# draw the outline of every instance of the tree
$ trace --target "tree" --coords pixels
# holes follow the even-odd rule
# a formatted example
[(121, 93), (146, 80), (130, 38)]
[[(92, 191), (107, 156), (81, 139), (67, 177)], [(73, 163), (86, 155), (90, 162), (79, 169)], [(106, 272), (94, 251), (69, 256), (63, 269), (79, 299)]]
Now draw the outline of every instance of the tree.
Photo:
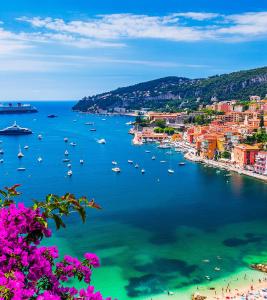
[(221, 158), (228, 159), (232, 158), (231, 157), (231, 153), (228, 151), (223, 151), (221, 154)]
[[(23, 203), (15, 203), (14, 198), (20, 194), (17, 189), (20, 185), (15, 185), (0, 191), (0, 299), (9, 300), (13, 299), (48, 300), (70, 300), (79, 299), (104, 300), (99, 292), (94, 293), (94, 287), (90, 285), (92, 270), (100, 266), (98, 257), (94, 254), (90, 253), (86, 253), (81, 261), (76, 258), (67, 255), (61, 260), (56, 262), (58, 255), (58, 251), (57, 247), (49, 247), (39, 246), (41, 239), (51, 237), (51, 231), (48, 227), (48, 219), (54, 220), (57, 228), (66, 227), (61, 216), (68, 216), (71, 212), (75, 212), (79, 213), (83, 222), (85, 222), (86, 216), (86, 207), (101, 209), (95, 202), (84, 197), (77, 198), (72, 194), (68, 193), (61, 197), (51, 194), (48, 195), (44, 201), (34, 201), (33, 207), (25, 207)], [(79, 291), (74, 287), (67, 287), (65, 283), (73, 279), (80, 281), (84, 281), (88, 286), (86, 290), (83, 289)]]
[(264, 116), (262, 113), (260, 117), (260, 122), (259, 126), (262, 130), (264, 126)]
[(166, 120), (162, 119), (158, 119), (157, 120), (156, 119), (154, 123), (157, 127), (164, 128), (166, 127)]

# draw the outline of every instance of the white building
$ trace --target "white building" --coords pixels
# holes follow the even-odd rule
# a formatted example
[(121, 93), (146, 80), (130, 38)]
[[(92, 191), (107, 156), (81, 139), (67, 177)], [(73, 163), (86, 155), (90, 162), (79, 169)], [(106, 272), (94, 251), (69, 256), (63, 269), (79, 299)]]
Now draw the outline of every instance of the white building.
[(256, 161), (254, 166), (255, 170), (256, 173), (264, 175), (267, 175), (267, 151), (261, 151), (257, 154), (256, 159)]

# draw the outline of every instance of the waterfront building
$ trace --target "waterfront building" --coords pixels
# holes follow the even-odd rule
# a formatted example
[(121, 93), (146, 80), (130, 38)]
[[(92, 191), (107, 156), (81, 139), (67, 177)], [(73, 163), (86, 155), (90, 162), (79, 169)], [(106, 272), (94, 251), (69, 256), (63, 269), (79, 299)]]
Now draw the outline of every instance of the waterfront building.
[(251, 96), (249, 97), (250, 101), (256, 101), (257, 102), (261, 100), (261, 97), (256, 95)]
[(267, 175), (267, 151), (261, 151), (256, 155), (256, 159), (254, 169), (256, 173), (263, 175)]
[(234, 162), (235, 162), (237, 166), (243, 169), (247, 167), (248, 166), (253, 166), (255, 163), (256, 159), (256, 155), (257, 155), (259, 151), (259, 147), (256, 145), (238, 144), (239, 145), (235, 145), (233, 151), (233, 156), (232, 158)]

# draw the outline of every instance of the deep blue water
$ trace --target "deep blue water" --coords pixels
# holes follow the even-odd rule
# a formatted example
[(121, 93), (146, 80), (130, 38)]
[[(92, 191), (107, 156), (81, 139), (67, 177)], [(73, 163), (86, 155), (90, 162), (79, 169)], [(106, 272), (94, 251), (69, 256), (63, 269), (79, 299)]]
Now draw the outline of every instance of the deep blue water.
[[(247, 256), (256, 256), (267, 247), (267, 221), (267, 185), (259, 181), (235, 174), (227, 178), (225, 172), (218, 173), (213, 169), (189, 162), (182, 168), (177, 163), (184, 160), (180, 153), (166, 154), (167, 150), (159, 150), (153, 145), (133, 146), (128, 132), (129, 128), (125, 123), (133, 118), (122, 116), (103, 116), (79, 114), (71, 111), (72, 102), (37, 102), (33, 104), (40, 110), (37, 114), (14, 115), (4, 115), (0, 117), (0, 128), (10, 125), (16, 120), (20, 126), (31, 128), (34, 134), (29, 136), (11, 137), (2, 136), (0, 147), (4, 149), (4, 163), (0, 165), (0, 187), (22, 183), (23, 200), (27, 203), (36, 198), (40, 199), (49, 193), (61, 194), (69, 192), (94, 198), (104, 209), (100, 211), (88, 211), (88, 223), (83, 226), (76, 216), (72, 216), (67, 220), (68, 228), (55, 234), (61, 241), (65, 241), (73, 253), (79, 256), (86, 251), (94, 251), (100, 254), (103, 264), (103, 271), (98, 269), (96, 283), (102, 290), (104, 285), (102, 278), (109, 275), (109, 269), (115, 266), (121, 269), (120, 275), (115, 274), (116, 288), (108, 286), (113, 296), (123, 296), (119, 299), (128, 299), (159, 293), (165, 288), (175, 289), (203, 281), (203, 272), (207, 272), (207, 266), (198, 266), (197, 261), (215, 254), (214, 249), (225, 257), (223, 273), (212, 274), (216, 278), (232, 272), (245, 265), (244, 261)], [(65, 149), (69, 150), (73, 173), (71, 178), (67, 177), (67, 167), (62, 161)], [(129, 158), (147, 171), (144, 175), (127, 162)], [(122, 172), (118, 175), (111, 171), (113, 159), (117, 161)], [(64, 136), (77, 143), (75, 148), (63, 141)], [(17, 157), (19, 144), (25, 155), (20, 161)], [(106, 145), (101, 145), (96, 142), (100, 138), (106, 138)], [(166, 172), (170, 166), (176, 171), (172, 176)], [(17, 172), (19, 166), (27, 167), (26, 172)], [(49, 119), (47, 114), (57, 114), (59, 118)], [(84, 122), (95, 122), (94, 126), (86, 126)], [(44, 159), (42, 163), (37, 162), (38, 155)], [(37, 140), (37, 134), (42, 134), (43, 140)], [(205, 240), (198, 251), (193, 250)], [(97, 128), (96, 132), (88, 131), (92, 127)], [(24, 145), (29, 145), (29, 150), (23, 150)], [(79, 164), (79, 159), (84, 159), (84, 165)], [(156, 161), (151, 160), (152, 155), (156, 156)], [(144, 152), (151, 149), (151, 153)], [(166, 159), (166, 163), (159, 162)], [(177, 277), (181, 278), (174, 282)]]

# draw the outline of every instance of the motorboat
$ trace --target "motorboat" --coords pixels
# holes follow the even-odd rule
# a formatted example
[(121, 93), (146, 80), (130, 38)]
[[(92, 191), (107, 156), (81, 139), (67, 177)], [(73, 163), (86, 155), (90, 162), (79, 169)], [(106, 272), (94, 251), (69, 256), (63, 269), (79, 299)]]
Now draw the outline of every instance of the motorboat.
[(73, 174), (72, 170), (68, 170), (67, 174), (70, 178)]
[(85, 125), (94, 125), (94, 123), (92, 122), (86, 122)]
[(65, 144), (66, 143), (68, 142), (68, 138), (66, 136), (64, 139)]
[(28, 144), (27, 146), (26, 144), (24, 147), (25, 150), (28, 150), (29, 148)]
[(95, 128), (92, 128), (89, 130), (93, 132), (97, 130)]
[(75, 142), (71, 142), (70, 145), (74, 147), (77, 145)]
[(84, 160), (80, 159), (80, 164), (84, 164)]
[(38, 137), (39, 140), (43, 140), (41, 139), (43, 138), (41, 134), (39, 134)]
[(185, 162), (181, 162), (180, 161), (179, 166), (184, 166), (185, 164)]
[(51, 118), (56, 118), (58, 116), (54, 114), (51, 114), (46, 117)]
[(112, 171), (116, 173), (120, 173), (121, 171), (122, 170), (118, 167), (114, 167), (113, 169), (112, 167)]
[(21, 167), (17, 168), (17, 171), (26, 171), (26, 168), (24, 167)]
[(69, 162), (67, 165), (68, 168), (71, 168), (71, 164)]
[(174, 170), (172, 169), (168, 169), (168, 173), (173, 174), (174, 172)]
[(3, 163), (4, 161), (4, 159), (0, 159), (0, 163)]
[(112, 161), (113, 166), (114, 165), (117, 165), (117, 162), (116, 161)]
[(144, 174), (145, 173), (145, 169), (141, 169), (141, 173)]
[(21, 148), (19, 145), (19, 151), (17, 156), (19, 157), (17, 158), (21, 158), (25, 156), (24, 155), (21, 150)]
[(161, 160), (160, 163), (166, 163), (166, 161), (165, 160)]
[(62, 160), (64, 161), (62, 162), (69, 162), (71, 160), (67, 158), (66, 158)]
[(154, 160), (157, 158), (154, 156), (153, 155), (151, 159)]
[(145, 150), (145, 153), (150, 153), (152, 151), (148, 150)]
[(4, 150), (2, 149), (0, 149), (0, 154), (3, 155), (4, 154)]
[(129, 165), (130, 164), (133, 164), (133, 161), (132, 160), (128, 160)]
[(100, 144), (106, 144), (106, 140), (104, 139), (100, 139), (96, 141)]
[(42, 157), (38, 157), (37, 160), (39, 163), (43, 161)]

